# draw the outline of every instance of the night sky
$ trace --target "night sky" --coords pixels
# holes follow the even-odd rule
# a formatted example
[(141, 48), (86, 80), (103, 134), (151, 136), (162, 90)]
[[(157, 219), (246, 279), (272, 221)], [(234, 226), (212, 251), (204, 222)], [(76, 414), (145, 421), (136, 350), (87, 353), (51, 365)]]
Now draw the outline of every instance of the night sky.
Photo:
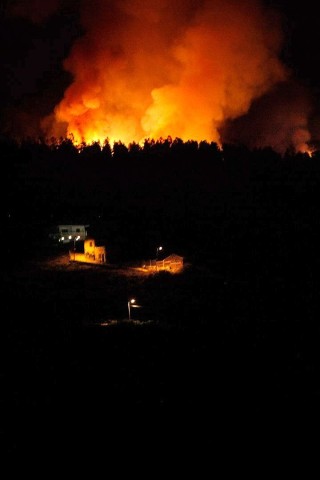
[[(44, 3), (40, 1), (7, 0), (1, 3), (1, 60), (0, 93), (1, 97), (0, 132), (18, 138), (43, 136), (47, 138), (75, 134), (78, 140), (92, 141), (105, 139), (129, 141), (140, 141), (142, 137), (180, 137), (184, 139), (245, 142), (250, 147), (271, 146), (281, 152), (291, 145), (301, 152), (316, 145), (320, 137), (318, 48), (320, 37), (319, 18), (312, 1), (295, 4), (285, 0), (259, 2), (178, 0), (172, 8), (166, 0), (158, 2), (138, 0), (134, 2), (54, 0)], [(271, 8), (282, 15), (260, 27), (264, 37), (258, 40), (259, 25)], [(238, 5), (244, 5), (244, 17), (238, 16)], [(250, 50), (256, 39), (258, 46), (253, 54)], [(203, 32), (207, 37), (203, 43), (199, 39)], [(141, 31), (144, 24), (146, 32), (144, 37)], [(250, 63), (255, 54), (258, 61)], [(54, 116), (58, 105), (59, 115)], [(264, 52), (264, 42), (269, 53)], [(177, 59), (184, 67), (177, 66)], [(242, 20), (248, 16), (247, 24)]]
[[(0, 377), (5, 388), (0, 403), (9, 420), (6, 436), (10, 453), (30, 451), (30, 458), (54, 441), (53, 452), (62, 441), (69, 455), (71, 443), (90, 446), (104, 420), (104, 435), (110, 436), (110, 411), (117, 422), (130, 407), (171, 406), (199, 422), (199, 412), (208, 426), (208, 419), (227, 418), (235, 414), (246, 419), (253, 412), (263, 418), (285, 413), (291, 418), (318, 411), (320, 388), (319, 316), (320, 76), (318, 61), (320, 22), (316, 4), (308, 0), (298, 3), (286, 0), (8, 0), (0, 2), (1, 65), (0, 80), (0, 139), (7, 195), (2, 214), (6, 236), (3, 267), (4, 291), (2, 349), (4, 359)], [(48, 238), (53, 224), (89, 224), (89, 235), (106, 248), (108, 265), (91, 268), (70, 261), (67, 245), (52, 245)], [(160, 243), (165, 255), (175, 253), (184, 257), (186, 268), (181, 275), (142, 275), (131, 269), (153, 258)], [(169, 137), (178, 141), (146, 142), (143, 150), (118, 147), (102, 149), (88, 143), (105, 140), (131, 142)], [(88, 144), (78, 150), (68, 141), (61, 141), (58, 149), (44, 144), (5, 142), (9, 139), (71, 139)], [(92, 436), (65, 435), (71, 411), (81, 432), (86, 421), (92, 426)], [(138, 324), (126, 323), (128, 299), (136, 298), (143, 307), (134, 311)], [(195, 141), (183, 146), (181, 140), (211, 141), (195, 147)], [(312, 158), (299, 153), (317, 150)]]

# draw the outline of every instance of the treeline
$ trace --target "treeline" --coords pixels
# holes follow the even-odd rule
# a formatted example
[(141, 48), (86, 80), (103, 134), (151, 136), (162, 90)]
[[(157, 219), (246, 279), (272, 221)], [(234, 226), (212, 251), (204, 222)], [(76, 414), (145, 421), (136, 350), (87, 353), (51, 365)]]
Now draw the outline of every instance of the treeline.
[(106, 139), (102, 144), (98, 141), (90, 144), (83, 143), (76, 146), (71, 139), (64, 138), (47, 140), (29, 138), (18, 141), (4, 138), (0, 139), (0, 151), (4, 162), (27, 164), (32, 161), (39, 161), (43, 160), (50, 161), (74, 162), (78, 165), (89, 160), (93, 166), (97, 161), (102, 163), (119, 161), (148, 160), (158, 161), (177, 160), (208, 161), (215, 164), (228, 162), (228, 167), (238, 167), (244, 163), (259, 163), (259, 167), (275, 168), (290, 164), (294, 166), (297, 161), (301, 163), (305, 161), (318, 160), (320, 156), (320, 150), (315, 150), (312, 154), (297, 152), (289, 148), (283, 155), (269, 147), (252, 149), (240, 144), (224, 144), (220, 147), (214, 142), (189, 140), (185, 141), (179, 138), (169, 138), (163, 139), (146, 139), (142, 145), (134, 142), (127, 145), (120, 141), (116, 141), (112, 144)]
[(99, 201), (98, 197), (101, 192), (104, 197), (110, 191), (137, 192), (138, 188), (149, 189), (153, 191), (197, 189), (201, 191), (218, 192), (238, 191), (248, 187), (256, 190), (290, 188), (304, 190), (316, 187), (319, 179), (320, 151), (316, 151), (312, 154), (289, 151), (282, 155), (269, 148), (255, 149), (251, 150), (242, 145), (224, 144), (221, 148), (214, 142), (183, 141), (178, 138), (173, 140), (169, 137), (166, 139), (146, 140), (142, 146), (133, 142), (127, 146), (121, 142), (114, 142), (112, 146), (107, 140), (101, 145), (98, 141), (88, 145), (84, 143), (77, 148), (70, 139), (51, 139), (50, 143), (40, 139), (36, 140), (28, 139), (19, 142), (6, 140), (0, 141), (0, 147), (4, 185), (13, 191), (31, 183), (48, 195), (53, 187), (57, 196), (76, 199), (77, 194), (88, 203)]
[(155, 245), (165, 244), (168, 252), (174, 251), (198, 262), (212, 265), (215, 270), (221, 265), (241, 271), (247, 265), (268, 269), (279, 267), (292, 261), (292, 252), (301, 256), (301, 250), (309, 256), (315, 253), (318, 243), (320, 211), (320, 152), (314, 152), (312, 156), (289, 151), (282, 156), (270, 148), (251, 150), (242, 145), (223, 144), (221, 150), (216, 143), (175, 140), (169, 139), (149, 140), (141, 146), (134, 143), (128, 146), (118, 141), (111, 147), (109, 143), (86, 145), (76, 148), (70, 139), (47, 143), (41, 140), (27, 140), (23, 142), (2, 141), (0, 147), (3, 169), (3, 189), (7, 192), (4, 208), (5, 222), (13, 244), (28, 244), (35, 239), (41, 240), (46, 228), (53, 224), (66, 223), (84, 223), (90, 225), (90, 233), (107, 245), (111, 258), (115, 261), (136, 258), (149, 258), (153, 256)]

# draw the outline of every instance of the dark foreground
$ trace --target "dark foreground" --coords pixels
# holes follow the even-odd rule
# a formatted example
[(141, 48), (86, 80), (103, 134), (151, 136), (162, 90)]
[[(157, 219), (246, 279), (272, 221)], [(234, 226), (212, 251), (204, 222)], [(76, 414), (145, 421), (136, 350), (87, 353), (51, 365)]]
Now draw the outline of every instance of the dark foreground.
[[(251, 415), (259, 417), (294, 415), (301, 418), (312, 411), (320, 400), (320, 371), (319, 327), (317, 317), (317, 282), (278, 277), (271, 282), (264, 276), (230, 280), (191, 265), (180, 275), (160, 274), (148, 276), (128, 275), (123, 271), (42, 261), (26, 262), (4, 273), (4, 309), (2, 317), (3, 358), (1, 380), (4, 387), (1, 408), (4, 413), (4, 436), (7, 448), (12, 452), (25, 448), (29, 431), (41, 431), (41, 438), (53, 429), (64, 429), (66, 419), (77, 419), (76, 424), (99, 418), (99, 423), (108, 422), (119, 415), (151, 410), (153, 416), (161, 411), (187, 412), (189, 420), (203, 414), (206, 418)], [(143, 307), (132, 311), (132, 322), (127, 322), (127, 299), (134, 294)]]

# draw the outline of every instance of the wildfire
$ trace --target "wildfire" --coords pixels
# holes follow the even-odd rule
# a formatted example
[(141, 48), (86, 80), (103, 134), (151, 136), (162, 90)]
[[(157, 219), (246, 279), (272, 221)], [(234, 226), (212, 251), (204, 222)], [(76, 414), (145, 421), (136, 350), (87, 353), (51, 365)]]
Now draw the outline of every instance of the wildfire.
[(51, 136), (57, 136), (63, 131), (66, 136), (72, 136), (77, 144), (104, 140), (141, 143), (145, 138), (177, 137), (183, 140), (210, 141), (220, 143), (220, 127), (225, 122), (245, 114), (254, 100), (265, 94), (276, 84), (287, 79), (287, 71), (279, 59), (282, 42), (282, 37), (277, 16), (256, 1), (217, 0), (211, 1), (178, 0), (173, 3), (168, 0), (124, 0), (117, 2), (95, 1), (95, 9), (85, 0), (82, 6), (82, 21), (86, 34), (76, 42), (64, 65), (73, 77), (73, 82), (65, 92), (63, 100), (55, 107), (52, 120), (45, 122)]
[(303, 153), (307, 154), (311, 158), (316, 150), (314, 147), (310, 146), (305, 146), (307, 147), (300, 149), (302, 150), (298, 150), (302, 153)]
[[(7, 79), (25, 79), (7, 86), (7, 91), (12, 90), (14, 102), (5, 102), (0, 127), (4, 133), (18, 139), (39, 138), (55, 143), (66, 138), (73, 140), (76, 146), (108, 141), (111, 145), (117, 142), (143, 144), (146, 139), (156, 141), (170, 137), (184, 140), (216, 142), (220, 148), (223, 144), (236, 143), (252, 148), (271, 147), (280, 154), (290, 151), (311, 153), (310, 144), (318, 144), (319, 133), (316, 91), (293, 76), (295, 72), (283, 63), (289, 45), (282, 27), (290, 17), (290, 13), (276, 2), (260, 0), (101, 0), (62, 1), (17, 0), (5, 3), (4, 11), (11, 27), (15, 17), (24, 17), (17, 22), (18, 31), (29, 40), (12, 51), (12, 62), (6, 63)], [(67, 52), (66, 56), (62, 66), (60, 56)], [(26, 52), (25, 61), (21, 64), (22, 52)], [(61, 75), (60, 65), (68, 74)], [(67, 78), (71, 78), (69, 86), (65, 87)], [(48, 72), (55, 72), (51, 79)]]

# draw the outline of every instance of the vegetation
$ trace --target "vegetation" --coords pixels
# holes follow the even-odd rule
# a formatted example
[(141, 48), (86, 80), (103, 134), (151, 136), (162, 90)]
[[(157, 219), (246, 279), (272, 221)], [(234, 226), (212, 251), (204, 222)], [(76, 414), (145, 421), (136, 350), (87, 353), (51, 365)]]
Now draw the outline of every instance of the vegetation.
[[(120, 143), (113, 146), (84, 145), (78, 151), (69, 140), (49, 145), (43, 142), (2, 143), (3, 185), (7, 190), (4, 228), (6, 245), (3, 274), (5, 303), (4, 316), (6, 346), (9, 350), (9, 398), (16, 414), (20, 409), (70, 405), (77, 402), (82, 407), (170, 406), (211, 409), (243, 408), (259, 413), (281, 404), (286, 412), (294, 410), (298, 402), (311, 406), (319, 400), (319, 332), (317, 314), (319, 275), (320, 162), (318, 151), (311, 155), (288, 152), (282, 157), (270, 149), (250, 151), (242, 146), (224, 145), (222, 151), (214, 144), (165, 140), (126, 147)], [(50, 264), (48, 260), (65, 254), (46, 245), (46, 232), (50, 224), (80, 222), (90, 224), (90, 232), (107, 246), (110, 268)], [(111, 266), (126, 266), (140, 259), (155, 258), (155, 247), (163, 244), (167, 252), (182, 255), (189, 266), (180, 274), (124, 275)], [(144, 307), (133, 311), (134, 318), (142, 320), (139, 324), (125, 322), (127, 302), (131, 295), (136, 296)], [(120, 320), (105, 327), (96, 325), (108, 319)]]

